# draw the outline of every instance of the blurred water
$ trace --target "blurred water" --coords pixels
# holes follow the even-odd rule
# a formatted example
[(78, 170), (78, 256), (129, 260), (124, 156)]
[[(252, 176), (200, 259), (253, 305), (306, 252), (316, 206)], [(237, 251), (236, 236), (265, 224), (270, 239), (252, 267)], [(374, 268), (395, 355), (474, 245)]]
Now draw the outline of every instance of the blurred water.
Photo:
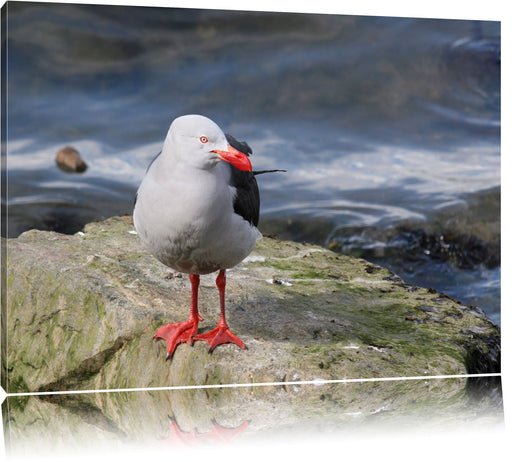
[[(8, 8), (8, 233), (11, 238), (32, 227), (74, 233), (89, 221), (131, 211), (134, 193), (151, 158), (159, 151), (172, 118), (185, 113), (201, 113), (214, 119), (224, 130), (249, 143), (254, 150), (254, 169), (285, 168), (289, 173), (260, 176), (263, 232), (280, 220), (321, 223), (312, 239), (327, 245), (347, 228), (373, 226), (388, 228), (404, 222), (431, 223), (439, 210), (460, 205), (462, 214), (467, 213), (468, 196), (500, 187), (500, 23), (492, 22), (241, 12), (56, 4), (9, 3)], [(498, 323), (500, 318), (500, 274), (499, 268), (465, 270), (435, 260), (411, 272), (401, 264), (392, 269), (422, 285), (428, 284), (421, 274), (434, 275), (440, 290), (460, 287), (456, 294), (463, 302), (479, 304)], [(55, 168), (55, 153), (67, 143), (79, 150), (90, 168), (83, 174), (67, 174)], [(492, 219), (474, 213), (470, 229), (479, 229), (486, 239), (499, 243), (499, 203)]]

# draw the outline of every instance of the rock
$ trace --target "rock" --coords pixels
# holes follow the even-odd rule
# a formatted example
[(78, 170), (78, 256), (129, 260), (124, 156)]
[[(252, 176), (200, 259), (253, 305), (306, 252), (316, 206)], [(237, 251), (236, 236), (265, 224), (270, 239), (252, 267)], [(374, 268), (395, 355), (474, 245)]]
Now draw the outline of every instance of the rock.
[(66, 172), (75, 172), (79, 173), (83, 172), (87, 169), (87, 165), (82, 158), (79, 152), (75, 149), (69, 146), (66, 146), (58, 151), (56, 158), (56, 162), (58, 167), (62, 170)]
[[(449, 297), (432, 290), (409, 286), (387, 270), (363, 260), (336, 254), (321, 247), (263, 238), (249, 257), (228, 273), (227, 298), (227, 318), (231, 328), (248, 345), (246, 352), (233, 345), (221, 345), (211, 355), (205, 342), (179, 345), (171, 362), (165, 362), (165, 343), (152, 341), (154, 333), (161, 324), (187, 319), (189, 309), (190, 290), (188, 277), (169, 277), (170, 271), (145, 250), (134, 230), (131, 217), (124, 216), (86, 225), (83, 232), (69, 235), (33, 230), (7, 241), (7, 307), (6, 326), (8, 343), (3, 386), (9, 393), (79, 389), (117, 389), (121, 388), (324, 380), (345, 378), (414, 377), (491, 372), (500, 371), (500, 331), (480, 310), (462, 305)], [(199, 296), (200, 312), (204, 319), (199, 331), (215, 327), (219, 313), (215, 274), (202, 277)]]

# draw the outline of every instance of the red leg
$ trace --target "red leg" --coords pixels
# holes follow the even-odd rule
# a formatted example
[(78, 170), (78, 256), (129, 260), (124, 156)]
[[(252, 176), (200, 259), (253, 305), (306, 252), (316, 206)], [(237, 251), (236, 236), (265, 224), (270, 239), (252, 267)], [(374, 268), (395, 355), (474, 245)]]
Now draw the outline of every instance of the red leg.
[(159, 328), (155, 334), (154, 339), (163, 338), (167, 344), (167, 351), (166, 360), (171, 358), (177, 346), (181, 343), (187, 342), (191, 346), (194, 340), (193, 338), (197, 333), (198, 324), (202, 319), (198, 312), (198, 292), (200, 280), (199, 275), (190, 274), (189, 276), (191, 283), (191, 308), (189, 317), (185, 322), (168, 324)]
[(216, 328), (206, 333), (194, 336), (192, 340), (202, 340), (207, 341), (210, 346), (209, 350), (210, 354), (218, 345), (226, 343), (233, 343), (237, 345), (242, 349), (246, 349), (244, 343), (235, 335), (230, 331), (225, 318), (225, 289), (226, 281), (225, 270), (220, 270), (216, 282), (219, 291), (220, 305), (220, 319)]

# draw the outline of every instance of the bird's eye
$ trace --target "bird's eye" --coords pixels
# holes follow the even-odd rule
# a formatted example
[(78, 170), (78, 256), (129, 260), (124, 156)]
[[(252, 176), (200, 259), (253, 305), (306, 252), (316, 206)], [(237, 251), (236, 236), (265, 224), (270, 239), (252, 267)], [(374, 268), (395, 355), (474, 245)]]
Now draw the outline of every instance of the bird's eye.
[(202, 136), (198, 139), (200, 139), (201, 143), (206, 143), (208, 142), (208, 138), (206, 136)]

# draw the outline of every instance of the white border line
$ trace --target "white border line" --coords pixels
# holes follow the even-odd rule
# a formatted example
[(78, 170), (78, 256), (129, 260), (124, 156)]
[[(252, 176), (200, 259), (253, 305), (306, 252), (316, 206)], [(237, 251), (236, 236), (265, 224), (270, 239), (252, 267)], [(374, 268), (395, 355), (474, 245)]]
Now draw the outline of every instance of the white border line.
[(140, 388), (107, 389), (95, 390), (79, 390), (57, 391), (37, 392), (7, 393), (6, 397), (38, 396), (55, 395), (89, 394), (94, 393), (108, 393), (152, 391), (200, 389), (223, 388), (252, 387), (268, 386), (313, 385), (318, 386), (328, 384), (342, 384), (355, 383), (378, 382), (401, 381), (449, 379), (491, 377), (501, 377), (502, 373), (484, 373), (480, 374), (468, 374), (427, 376), (397, 377), (371, 378), (347, 379), (318, 379), (303, 381), (295, 381), (273, 382), (216, 384), (204, 385), (191, 385), (160, 387)]

